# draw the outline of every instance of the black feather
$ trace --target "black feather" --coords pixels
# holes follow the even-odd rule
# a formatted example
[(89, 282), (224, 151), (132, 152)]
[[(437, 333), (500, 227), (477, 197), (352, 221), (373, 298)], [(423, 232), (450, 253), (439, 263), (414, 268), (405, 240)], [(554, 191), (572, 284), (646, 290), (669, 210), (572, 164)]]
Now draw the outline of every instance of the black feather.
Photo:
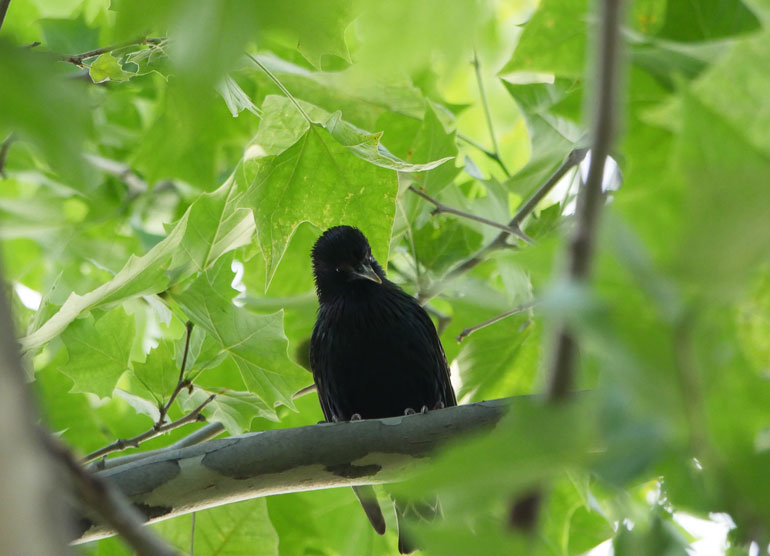
[[(451, 384), (448, 364), (435, 328), (429, 316), (414, 298), (386, 278), (383, 269), (372, 256), (368, 241), (358, 229), (346, 225), (328, 229), (315, 243), (312, 253), (313, 269), (320, 306), (310, 345), (310, 362), (324, 415), (327, 421), (349, 421), (355, 414), (365, 419), (403, 415), (408, 408), (419, 412), (424, 405), (430, 409), (457, 405)], [(372, 519), (370, 504), (366, 512), (377, 530), (379, 524)]]

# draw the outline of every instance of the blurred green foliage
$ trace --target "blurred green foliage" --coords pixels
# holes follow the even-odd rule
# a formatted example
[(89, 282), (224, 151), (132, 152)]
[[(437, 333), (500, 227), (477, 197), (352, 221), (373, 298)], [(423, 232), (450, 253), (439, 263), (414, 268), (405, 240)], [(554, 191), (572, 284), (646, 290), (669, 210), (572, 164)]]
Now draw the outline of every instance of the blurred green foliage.
[[(407, 190), (413, 184), (455, 208), (504, 223), (585, 138), (594, 76), (595, 4), (584, 0), (333, 1), (204, 1), (13, 0), (0, 34), (0, 139), (6, 139), (0, 186), (0, 238), (16, 324), (46, 424), (81, 454), (148, 429), (176, 385), (188, 319), (194, 323), (186, 369), (196, 388), (181, 393), (169, 414), (176, 419), (216, 392), (203, 414), (224, 423), (230, 434), (315, 423), (322, 418), (315, 396), (291, 397), (313, 379), (302, 367), (316, 310), (308, 253), (321, 228), (344, 223), (362, 227), (392, 279), (419, 295), (494, 238), (499, 230), (451, 215), (432, 215), (433, 206)], [(554, 320), (569, 319), (581, 343), (578, 388), (592, 390), (556, 410), (532, 400), (507, 417), (492, 434), (453, 445), (418, 477), (387, 489), (413, 495), (440, 493), (445, 519), (415, 529), (428, 554), (582, 554), (607, 540), (616, 554), (682, 554), (693, 541), (675, 518), (730, 514), (730, 553), (745, 554), (751, 541), (765, 548), (770, 540), (770, 363), (770, 4), (765, 0), (637, 0), (627, 14), (623, 129), (614, 154), (623, 178), (602, 218), (596, 269), (589, 289), (575, 290), (559, 278), (577, 180), (573, 170), (522, 225), (536, 243), (498, 250), (431, 300), (462, 402), (541, 392)], [(198, 512), (193, 540), (196, 554), (383, 555), (395, 552), (393, 515), (385, 538), (375, 536), (349, 489), (288, 494)], [(510, 503), (537, 484), (546, 491), (535, 536), (520, 537), (506, 527)], [(190, 549), (190, 515), (154, 526), (170, 543)], [(458, 333), (534, 298), (541, 303), (455, 343)], [(128, 554), (119, 540), (109, 539), (78, 548), (84, 554)], [(160, 448), (190, 433), (194, 424), (143, 444), (140, 449)], [(482, 98), (472, 62), (475, 46), (486, 93)], [(499, 151), (495, 152), (483, 111), (486, 102)], [(70, 62), (65, 59), (99, 47), (99, 55)], [(275, 76), (274, 80), (245, 54), (249, 52)]]

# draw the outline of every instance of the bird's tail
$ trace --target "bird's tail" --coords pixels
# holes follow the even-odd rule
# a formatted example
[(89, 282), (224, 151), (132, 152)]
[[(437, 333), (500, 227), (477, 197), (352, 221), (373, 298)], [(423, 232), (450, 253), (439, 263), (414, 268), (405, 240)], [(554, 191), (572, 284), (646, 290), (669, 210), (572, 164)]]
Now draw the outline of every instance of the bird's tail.
[(398, 549), (400, 554), (410, 554), (418, 549), (405, 527), (406, 520), (419, 521), (433, 521), (436, 517), (441, 515), (441, 507), (438, 498), (434, 498), (429, 501), (407, 502), (400, 500), (394, 500), (394, 506), (397, 519), (398, 529)]
[(375, 531), (380, 535), (384, 534), (386, 530), (385, 520), (378, 502), (376, 494), (372, 486), (365, 485), (352, 487), (355, 494), (358, 499)]

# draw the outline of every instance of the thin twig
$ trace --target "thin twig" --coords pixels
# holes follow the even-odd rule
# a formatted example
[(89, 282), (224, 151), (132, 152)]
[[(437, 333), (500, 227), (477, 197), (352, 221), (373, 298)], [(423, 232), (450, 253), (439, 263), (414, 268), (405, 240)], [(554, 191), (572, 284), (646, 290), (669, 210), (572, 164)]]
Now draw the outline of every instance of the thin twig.
[(482, 104), (485, 114), (490, 135), (493, 147), (493, 158), (500, 166), (507, 177), (511, 177), (510, 173), (501, 159), (492, 121), (491, 112), (487, 100), (483, 83), (483, 79), (481, 74), (480, 63), (477, 54), (476, 49), (474, 48), (472, 64), (474, 68)]
[(521, 205), (509, 224), (519, 226), (521, 225), (528, 215), (532, 213), (539, 203), (572, 168), (577, 166), (582, 162), (589, 150), (588, 148), (576, 148), (571, 151), (562, 163), (554, 172), (532, 195), (525, 203)]
[(453, 214), (471, 220), (485, 224), (503, 231), (506, 234), (513, 235), (530, 244), (534, 243), (532, 239), (523, 232), (517, 227), (508, 226), (468, 212), (448, 206), (442, 203), (428, 194), (423, 190), (410, 185), (409, 190), (431, 203), (436, 207), (432, 212), (433, 215), (442, 213)]
[(462, 340), (477, 331), (500, 321), (515, 314), (531, 309), (536, 303), (536, 301), (531, 301), (520, 305), (512, 310), (501, 314), (479, 324), (463, 329), (456, 339), (459, 344)]
[[(601, 0), (599, 47), (597, 53), (598, 87), (593, 115), (591, 159), (585, 184), (579, 189), (576, 210), (576, 224), (567, 255), (568, 261), (567, 270), (569, 279), (576, 283), (586, 283), (592, 268), (595, 238), (602, 201), (602, 185), (605, 162), (609, 154), (617, 122), (617, 97), (619, 69), (619, 32), (622, 0)], [(571, 396), (576, 373), (577, 341), (574, 332), (564, 323), (560, 323), (554, 350), (550, 363), (548, 375), (547, 400), (551, 403), (561, 403)], [(542, 494), (540, 488), (536, 489), (513, 502), (509, 515), (509, 522), (512, 527), (529, 532), (535, 531)]]
[[(438, 280), (417, 297), (423, 305), (442, 291), (453, 280), (474, 268), (495, 251), (506, 246), (511, 247), (506, 241), (508, 234), (502, 233), (468, 258), (460, 262), (442, 278)], [(518, 227), (537, 206), (539, 202), (543, 199), (564, 176), (568, 171), (579, 164), (585, 157), (588, 149), (580, 148), (571, 151), (562, 163), (517, 211), (513, 218), (508, 224), (512, 227)]]
[(426, 312), (430, 315), (435, 317), (438, 321), (437, 332), (440, 337), (451, 322), (453, 317), (429, 305), (425, 305), (424, 308)]
[(186, 329), (186, 335), (185, 344), (178, 381), (167, 403), (159, 408), (160, 412), (159, 417), (156, 423), (156, 428), (162, 426), (169, 410), (172, 404), (180, 392), (184, 389), (189, 387), (192, 382), (184, 377), (189, 350), (191, 336), (193, 325), (192, 321), (187, 321), (185, 325)]
[[(211, 439), (215, 437), (225, 430), (224, 426), (221, 422), (215, 421), (204, 426), (187, 436), (163, 449), (168, 450), (179, 449), (197, 444)], [(86, 467), (90, 470), (103, 470), (121, 466), (150, 456), (158, 452), (156, 450), (146, 451), (108, 459), (101, 458)]]
[(121, 451), (130, 448), (137, 448), (141, 443), (192, 422), (202, 421), (206, 418), (200, 413), (209, 403), (215, 399), (216, 394), (212, 394), (197, 407), (179, 419), (175, 421), (159, 426), (157, 424), (143, 433), (128, 439), (119, 439), (106, 446), (92, 452), (83, 458), (82, 463), (84, 464), (114, 452)]
[(196, 516), (196, 512), (192, 512), (191, 517), (190, 545), (189, 552), (189, 556), (194, 556), (194, 544), (195, 532)]
[(139, 556), (175, 556), (180, 554), (168, 545), (149, 528), (144, 527), (145, 518), (118, 489), (98, 475), (89, 472), (82, 467), (71, 452), (62, 444), (45, 431), (40, 434), (46, 448), (56, 460), (60, 461), (69, 473), (74, 489), (83, 502), (120, 535)]
[(144, 38), (131, 40), (123, 42), (81, 53), (69, 55), (61, 55), (58, 60), (70, 63), (82, 68), (84, 66), (83, 62), (88, 59), (116, 50), (134, 46), (139, 46), (151, 44), (156, 45), (163, 41), (163, 38), (148, 38)]
[(315, 123), (295, 98), (273, 73), (255, 57), (246, 51), (246, 56), (250, 58), (273, 82), (295, 106), (297, 109), (311, 126), (315, 124)]
[(9, 150), (11, 146), (16, 139), (15, 133), (11, 132), (2, 142), (0, 145), (0, 177), (5, 177), (5, 166)]
[(0, 27), (1, 29), (3, 23), (10, 4), (10, 0), (0, 0)]

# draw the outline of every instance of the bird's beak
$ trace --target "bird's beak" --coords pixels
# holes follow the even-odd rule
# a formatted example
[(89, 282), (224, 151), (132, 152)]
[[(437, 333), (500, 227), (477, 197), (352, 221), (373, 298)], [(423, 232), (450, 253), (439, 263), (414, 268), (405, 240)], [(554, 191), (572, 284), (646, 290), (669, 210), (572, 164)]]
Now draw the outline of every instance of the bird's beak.
[(366, 263), (362, 263), (356, 270), (353, 274), (357, 277), (364, 279), (370, 280), (378, 284), (382, 283), (381, 279), (370, 265)]

